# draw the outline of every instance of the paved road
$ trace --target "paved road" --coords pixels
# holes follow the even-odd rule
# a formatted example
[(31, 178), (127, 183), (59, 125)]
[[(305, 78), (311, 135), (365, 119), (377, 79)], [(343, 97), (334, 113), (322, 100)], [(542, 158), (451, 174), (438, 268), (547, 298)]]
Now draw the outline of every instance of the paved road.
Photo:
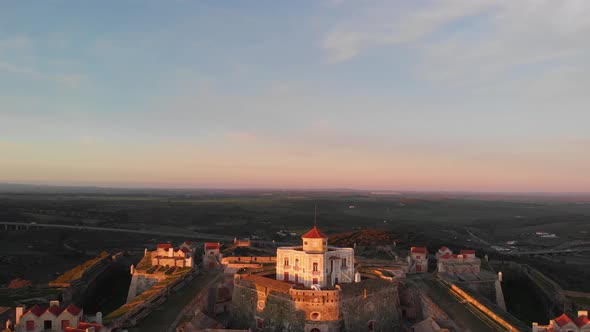
[(590, 248), (579, 248), (577, 249), (570, 249), (554, 250), (548, 249), (544, 250), (528, 251), (519, 251), (501, 252), (502, 254), (507, 255), (534, 255), (555, 254), (571, 253), (570, 254), (585, 252), (589, 252)]
[(37, 224), (13, 222), (0, 222), (0, 229), (7, 227), (13, 227), (17, 226), (21, 228), (37, 229), (41, 228), (54, 229), (69, 229), (83, 231), (97, 231), (114, 232), (162, 236), (173, 237), (177, 237), (189, 239), (207, 239), (219, 241), (233, 241), (233, 237), (226, 235), (213, 234), (187, 231), (185, 232), (166, 232), (150, 230), (140, 230), (117, 228), (102, 227), (69, 225), (57, 224)]

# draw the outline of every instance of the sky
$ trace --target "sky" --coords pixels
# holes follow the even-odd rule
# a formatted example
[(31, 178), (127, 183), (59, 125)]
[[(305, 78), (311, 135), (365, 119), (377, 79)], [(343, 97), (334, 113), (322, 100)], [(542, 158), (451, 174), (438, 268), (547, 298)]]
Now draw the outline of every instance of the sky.
[(224, 188), (351, 188), (362, 189), (533, 192), (590, 192), (590, 0), (520, 0), (376, 1), (362, 0), (264, 1), (178, 1), (142, 0), (62, 1), (6, 0), (0, 11), (0, 182), (41, 184), (133, 187)]

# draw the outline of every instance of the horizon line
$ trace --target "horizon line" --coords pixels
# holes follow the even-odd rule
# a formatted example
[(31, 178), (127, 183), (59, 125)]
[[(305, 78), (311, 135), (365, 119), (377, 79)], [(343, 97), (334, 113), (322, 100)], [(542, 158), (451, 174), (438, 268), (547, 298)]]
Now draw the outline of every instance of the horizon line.
[(0, 193), (4, 190), (3, 186), (39, 187), (50, 188), (75, 189), (102, 189), (125, 190), (136, 190), (183, 191), (283, 191), (289, 191), (326, 192), (343, 191), (373, 193), (401, 194), (406, 193), (430, 193), (463, 194), (493, 194), (534, 195), (590, 195), (590, 191), (490, 191), (439, 189), (429, 189), (425, 190), (409, 189), (368, 189), (344, 187), (242, 187), (223, 187), (205, 186), (201, 187), (197, 186), (185, 187), (161, 186), (118, 186), (94, 184), (70, 184), (64, 185), (60, 184), (40, 183), (0, 181)]

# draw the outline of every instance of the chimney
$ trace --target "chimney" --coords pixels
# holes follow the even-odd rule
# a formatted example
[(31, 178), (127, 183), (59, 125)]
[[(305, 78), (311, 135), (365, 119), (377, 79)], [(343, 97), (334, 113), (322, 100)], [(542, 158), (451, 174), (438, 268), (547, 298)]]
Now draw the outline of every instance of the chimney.
[(19, 306), (15, 308), (17, 309), (16, 310), (15, 325), (19, 325), (20, 321), (20, 319), (22, 316), (25, 310), (25, 306)]
[(578, 311), (578, 317), (583, 316), (589, 317), (588, 316), (588, 311), (586, 310), (582, 310), (584, 311)]
[(60, 306), (60, 302), (57, 300), (52, 300), (51, 302), (50, 300), (49, 307), (57, 306), (58, 307)]
[(96, 315), (95, 319), (97, 324), (101, 325), (103, 324), (102, 321), (102, 312), (97, 312)]

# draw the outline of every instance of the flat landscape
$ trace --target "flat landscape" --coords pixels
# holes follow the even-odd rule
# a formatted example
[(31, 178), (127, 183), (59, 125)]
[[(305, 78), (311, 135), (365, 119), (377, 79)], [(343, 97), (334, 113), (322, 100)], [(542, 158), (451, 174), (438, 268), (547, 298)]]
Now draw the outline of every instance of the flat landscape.
[[(443, 193), (380, 193), (360, 191), (230, 191), (112, 190), (108, 192), (90, 189), (77, 193), (63, 193), (56, 189), (33, 192), (13, 189), (0, 194), (0, 229), (0, 285), (7, 286), (12, 279), (20, 278), (38, 285), (54, 280), (58, 275), (104, 251), (111, 252), (124, 251), (134, 255), (160, 242), (178, 243), (186, 239), (197, 242), (208, 240), (229, 243), (234, 238), (249, 238), (264, 245), (297, 243), (300, 235), (314, 225), (314, 210), (317, 205), (316, 222), (324, 232), (346, 245), (361, 244), (380, 245), (374, 242), (396, 242), (399, 250), (418, 244), (434, 249), (444, 245), (454, 249), (475, 248), (480, 256), (487, 254), (491, 259), (515, 261), (537, 267), (564, 289), (589, 292), (590, 260), (586, 251), (590, 246), (590, 195), (538, 195)], [(519, 300), (507, 296), (509, 306), (517, 304), (527, 293), (508, 284), (506, 290), (515, 292)], [(11, 223), (21, 223), (20, 230), (5, 226)], [(45, 225), (62, 225), (56, 228), (41, 228)], [(351, 236), (340, 234), (364, 230)], [(368, 231), (378, 231), (381, 237), (376, 237)], [(124, 299), (124, 294), (113, 295)], [(135, 231), (130, 233), (115, 230)]]

